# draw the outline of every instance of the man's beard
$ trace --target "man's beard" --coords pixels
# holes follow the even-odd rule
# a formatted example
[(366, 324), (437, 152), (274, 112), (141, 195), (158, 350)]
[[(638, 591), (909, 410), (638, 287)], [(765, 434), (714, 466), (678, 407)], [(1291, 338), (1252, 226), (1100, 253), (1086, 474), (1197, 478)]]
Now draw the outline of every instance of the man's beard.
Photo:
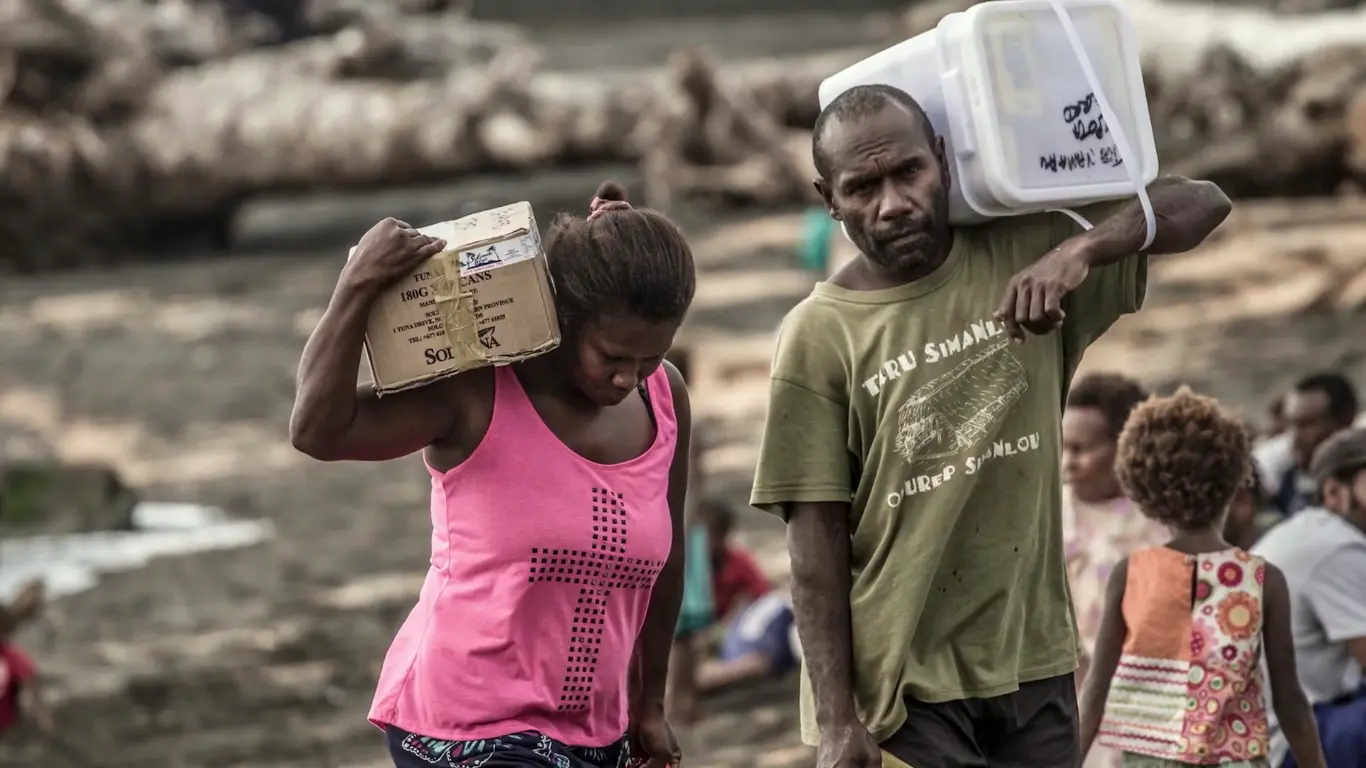
[(948, 199), (946, 194), (936, 199), (932, 218), (921, 232), (925, 236), (922, 243), (915, 250), (898, 252), (892, 249), (891, 244), (899, 235), (895, 235), (885, 241), (880, 241), (865, 233), (867, 244), (865, 252), (869, 259), (884, 269), (903, 270), (915, 268), (934, 257), (941, 249), (948, 236), (950, 226), (948, 220)]

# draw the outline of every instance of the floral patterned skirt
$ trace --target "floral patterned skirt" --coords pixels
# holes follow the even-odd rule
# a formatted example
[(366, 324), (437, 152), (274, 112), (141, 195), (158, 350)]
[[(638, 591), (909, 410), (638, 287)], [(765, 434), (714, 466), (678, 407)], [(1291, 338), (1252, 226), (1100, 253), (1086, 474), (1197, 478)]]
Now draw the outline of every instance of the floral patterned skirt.
[(630, 768), (638, 762), (633, 760), (625, 738), (614, 744), (604, 747), (578, 747), (566, 745), (537, 732), (527, 731), (489, 739), (462, 741), (443, 740), (412, 734), (389, 725), (386, 729), (390, 754), (397, 768), (426, 768), (431, 765), (446, 768), (511, 768), (515, 767), (586, 768)]

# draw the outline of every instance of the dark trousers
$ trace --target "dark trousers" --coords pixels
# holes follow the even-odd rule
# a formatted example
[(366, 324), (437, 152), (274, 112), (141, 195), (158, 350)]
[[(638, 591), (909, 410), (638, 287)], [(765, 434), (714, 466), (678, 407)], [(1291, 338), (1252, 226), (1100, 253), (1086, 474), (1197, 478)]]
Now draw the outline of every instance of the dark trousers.
[(569, 746), (536, 732), (524, 732), (488, 739), (465, 741), (442, 740), (409, 733), (389, 725), (386, 729), (389, 751), (396, 768), (458, 768), (466, 766), (484, 768), (627, 768), (633, 764), (625, 739), (613, 745), (598, 748)]
[(883, 750), (915, 768), (1078, 768), (1081, 764), (1077, 699), (1073, 674), (1022, 684), (1016, 692), (989, 698), (933, 703), (907, 699), (908, 718), (905, 725), (880, 746)]
[[(1332, 702), (1315, 705), (1314, 712), (1328, 765), (1332, 768), (1366, 768), (1366, 685), (1357, 692)], [(1287, 756), (1281, 768), (1297, 768), (1297, 764), (1292, 754)]]

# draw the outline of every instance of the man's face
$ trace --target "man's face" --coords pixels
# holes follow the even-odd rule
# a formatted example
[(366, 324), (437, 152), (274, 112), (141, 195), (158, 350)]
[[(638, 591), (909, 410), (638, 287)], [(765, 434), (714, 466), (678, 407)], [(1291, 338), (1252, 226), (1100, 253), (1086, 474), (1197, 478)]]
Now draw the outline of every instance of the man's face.
[(1305, 392), (1294, 391), (1288, 394), (1285, 403), (1285, 419), (1292, 436), (1293, 455), (1298, 469), (1307, 470), (1315, 450), (1333, 434), (1349, 425), (1340, 423), (1330, 414), (1330, 402), (1326, 392), (1312, 390)]
[(1366, 522), (1366, 466), (1356, 471), (1351, 481), (1345, 483), (1335, 478), (1330, 478), (1325, 481), (1322, 489), (1323, 503), (1325, 508), (1361, 524)]
[(823, 140), (831, 178), (816, 182), (832, 216), (843, 223), (851, 240), (871, 261), (888, 270), (911, 270), (933, 257), (947, 240), (949, 230), (948, 213), (949, 176), (941, 138), (928, 136), (917, 118), (898, 105), (890, 103), (873, 116), (855, 121), (836, 121), (826, 127)]

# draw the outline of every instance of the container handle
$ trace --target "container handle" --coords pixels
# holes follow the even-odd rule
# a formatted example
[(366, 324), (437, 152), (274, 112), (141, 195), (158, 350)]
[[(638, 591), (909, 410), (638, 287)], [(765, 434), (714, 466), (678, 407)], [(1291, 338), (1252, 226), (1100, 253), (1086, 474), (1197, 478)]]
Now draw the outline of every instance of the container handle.
[[(1146, 225), (1146, 236), (1140, 252), (1146, 251), (1154, 243), (1156, 232), (1156, 219), (1154, 210), (1135, 155), (1116, 113), (1114, 113), (1068, 12), (1059, 0), (1048, 1), (1060, 21), (1062, 28), (1078, 58), (1083, 74), (1094, 94), (1101, 111), (1102, 117), (1112, 118), (1112, 122), (1107, 123), (1126, 171), (1134, 185), (1136, 194), (1143, 211)], [(1090, 230), (1095, 226), (1071, 209), (1052, 209), (1070, 217), (1085, 230)]]

